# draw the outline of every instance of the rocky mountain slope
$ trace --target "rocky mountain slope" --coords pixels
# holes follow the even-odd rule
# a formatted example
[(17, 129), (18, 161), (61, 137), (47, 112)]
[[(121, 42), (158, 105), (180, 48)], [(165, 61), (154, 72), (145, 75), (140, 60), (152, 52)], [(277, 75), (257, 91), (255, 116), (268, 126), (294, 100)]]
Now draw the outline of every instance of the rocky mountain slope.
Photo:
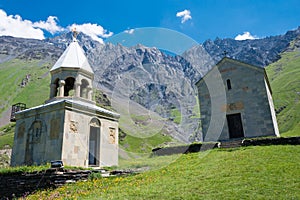
[(203, 45), (205, 49), (211, 56), (217, 62), (223, 55), (224, 51), (226, 51), (228, 56), (254, 65), (264, 67), (276, 61), (280, 58), (280, 53), (284, 51), (289, 46), (290, 42), (299, 36), (300, 32), (300, 26), (297, 30), (289, 31), (286, 34), (282, 35), (268, 37), (260, 39), (252, 40), (247, 40), (239, 41), (232, 39), (221, 39), (217, 38), (215, 41), (210, 40), (204, 41)]
[[(131, 113), (136, 113), (130, 110), (136, 108), (137, 103), (150, 112), (158, 113), (160, 117), (176, 122), (171, 125), (179, 134), (184, 134), (183, 138), (195, 140), (198, 124), (196, 94), (194, 88), (194, 83), (202, 76), (217, 62), (224, 56), (224, 50), (228, 56), (246, 62), (263, 67), (273, 62), (277, 61), (280, 57), (280, 53), (287, 49), (292, 41), (300, 35), (300, 27), (283, 35), (275, 36), (254, 40), (237, 41), (232, 39), (224, 39), (208, 40), (201, 45), (195, 46), (185, 52), (181, 55), (173, 56), (167, 55), (158, 49), (137, 45), (133, 47), (125, 47), (119, 44), (115, 45), (108, 43), (104, 45), (92, 40), (91, 38), (81, 33), (78, 36), (78, 41), (85, 51), (91, 65), (95, 72), (95, 85), (109, 95), (112, 100), (117, 98), (116, 102), (122, 102), (127, 110), (128, 117), (132, 117)], [(43, 40), (38, 40), (24, 39), (0, 36), (0, 63), (4, 63), (13, 59), (38, 60), (51, 63), (55, 62), (72, 39), (71, 33), (66, 33), (56, 37)]]

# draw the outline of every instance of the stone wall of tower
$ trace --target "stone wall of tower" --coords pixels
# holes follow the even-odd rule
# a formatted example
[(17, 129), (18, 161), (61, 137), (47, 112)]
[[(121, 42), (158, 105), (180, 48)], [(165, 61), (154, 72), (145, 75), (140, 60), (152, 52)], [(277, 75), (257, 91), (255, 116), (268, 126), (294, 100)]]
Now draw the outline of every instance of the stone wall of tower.
[(39, 165), (47, 163), (54, 160), (62, 160), (67, 166), (89, 167), (89, 146), (91, 126), (93, 126), (93, 119), (99, 121), (99, 135), (97, 160), (100, 161), (93, 167), (110, 166), (118, 165), (118, 124), (117, 119), (114, 119), (105, 112), (101, 112), (92, 103), (88, 108), (86, 103), (81, 104), (77, 102), (72, 105), (72, 101), (61, 100), (44, 105), (29, 109), (17, 114), (16, 132), (15, 133), (11, 164), (12, 166), (27, 165)]
[[(75, 110), (70, 109), (66, 110), (65, 121), (64, 133), (62, 152), (62, 161), (68, 165), (74, 166), (89, 167), (88, 158), (89, 160), (89, 146), (91, 126), (95, 126), (91, 123), (93, 119), (99, 120), (99, 137), (98, 150), (97, 154), (100, 158), (99, 163), (97, 163), (97, 167), (104, 166), (114, 166), (118, 165), (118, 122), (106, 119), (100, 116), (95, 113), (91, 113), (87, 115), (86, 111), (82, 110), (81, 111), (76, 108)], [(111, 130), (114, 130), (114, 133), (111, 133)]]
[(44, 164), (53, 160), (61, 160), (61, 154), (63, 138), (64, 116), (64, 111), (60, 104), (56, 104), (46, 107), (40, 106), (26, 111), (16, 115), (17, 120), (16, 123), (16, 129), (14, 139), (14, 147), (13, 145), (11, 164), (12, 166), (27, 165), (37, 165)]
[[(230, 60), (228, 61), (222, 62), (218, 65), (201, 80), (197, 84), (200, 106), (202, 128), (203, 140), (208, 141), (226, 140), (230, 139), (228, 125), (226, 117), (231, 114), (240, 114), (244, 133), (244, 137), (272, 136), (279, 136), (278, 127), (276, 122), (276, 118), (270, 92), (266, 82), (264, 69), (239, 62)], [(223, 83), (214, 87), (223, 88), (223, 92), (221, 89), (212, 89), (214, 88), (213, 84), (219, 80)], [(228, 87), (228, 82), (230, 82), (230, 90)], [(212, 72), (218, 70), (215, 74)]]

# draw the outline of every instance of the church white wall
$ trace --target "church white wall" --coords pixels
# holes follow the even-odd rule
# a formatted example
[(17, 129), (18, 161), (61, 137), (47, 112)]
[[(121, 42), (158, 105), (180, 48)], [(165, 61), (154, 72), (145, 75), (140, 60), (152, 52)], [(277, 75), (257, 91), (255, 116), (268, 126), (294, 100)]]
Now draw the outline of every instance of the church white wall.
[[(100, 120), (100, 137), (99, 146), (100, 144), (98, 155), (100, 156), (99, 161), (98, 167), (118, 165), (118, 122), (106, 119), (96, 113), (87, 113), (83, 110), (79, 111), (77, 107), (76, 110), (66, 110), (64, 134), (62, 155), (62, 159), (65, 165), (74, 166), (89, 167), (88, 163), (89, 155), (90, 123), (93, 118)], [(111, 135), (113, 135), (111, 134), (115, 135), (113, 140)], [(111, 133), (113, 129), (114, 133)]]
[(100, 166), (117, 166), (118, 164), (118, 123), (105, 119), (101, 119), (101, 140), (100, 153), (100, 157), (101, 161), (100, 162)]
[(72, 166), (89, 167), (87, 166), (88, 154), (88, 140), (89, 128), (90, 116), (84, 114), (80, 112), (75, 112), (71, 110), (66, 110), (66, 113), (64, 121), (64, 133), (63, 142), (62, 155), (62, 159), (65, 165)]
[[(16, 115), (17, 118), (13, 152), (11, 163), (12, 166), (23, 165), (29, 165), (34, 164), (38, 165), (48, 163), (53, 160), (62, 160), (64, 164), (70, 166), (89, 167), (88, 162), (89, 148), (90, 126), (91, 120), (95, 118), (100, 121), (99, 134), (100, 132), (99, 143), (100, 146), (98, 154), (100, 157), (97, 167), (118, 165), (118, 123), (116, 120), (108, 119), (96, 110), (94, 112), (90, 109), (83, 109), (79, 107), (81, 106), (71, 105), (62, 100), (50, 103), (39, 107), (26, 110), (21, 113)], [(41, 126), (36, 136), (36, 129), (33, 130), (34, 122), (41, 122)]]
[(63, 131), (63, 121), (60, 117), (64, 116), (64, 112), (58, 109), (60, 105), (51, 105), (51, 106), (35, 108), (26, 110), (21, 113), (16, 115), (16, 126), (14, 138), (14, 143), (12, 156), (11, 163), (12, 166), (23, 165), (28, 165), (35, 164), (37, 165), (44, 164), (53, 160), (61, 160), (61, 151)]

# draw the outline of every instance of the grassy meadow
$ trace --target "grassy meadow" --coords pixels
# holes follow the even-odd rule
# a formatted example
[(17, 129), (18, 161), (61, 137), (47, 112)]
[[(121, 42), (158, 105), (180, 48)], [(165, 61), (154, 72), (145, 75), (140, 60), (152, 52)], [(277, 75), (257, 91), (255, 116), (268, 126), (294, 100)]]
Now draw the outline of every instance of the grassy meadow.
[(269, 79), (273, 92), (272, 96), (273, 96), (274, 105), (277, 111), (277, 119), (280, 131), (285, 136), (300, 135), (300, 78), (300, 54), (299, 50), (294, 52), (286, 52), (281, 55), (282, 58), (276, 62), (272, 64), (266, 68)]
[[(287, 145), (285, 146), (259, 146), (225, 150), (215, 149), (208, 152), (202, 152), (178, 156), (178, 155), (149, 158), (143, 158), (142, 164), (152, 166), (152, 170), (139, 174), (122, 177), (100, 178), (92, 179), (86, 182), (79, 182), (75, 184), (69, 184), (53, 190), (41, 191), (27, 197), (26, 199), (299, 199), (300, 178), (300, 147)], [(162, 167), (155, 166), (153, 163), (160, 163)]]

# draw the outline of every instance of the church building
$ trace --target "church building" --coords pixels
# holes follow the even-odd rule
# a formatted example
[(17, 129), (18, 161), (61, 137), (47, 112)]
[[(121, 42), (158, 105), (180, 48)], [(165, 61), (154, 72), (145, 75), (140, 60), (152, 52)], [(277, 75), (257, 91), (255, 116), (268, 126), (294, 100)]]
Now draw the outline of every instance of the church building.
[(279, 136), (279, 132), (272, 98), (272, 92), (265, 69), (260, 67), (254, 66), (240, 61), (225, 57), (204, 76), (196, 84), (198, 91), (198, 97), (200, 105), (202, 136), (202, 141), (222, 141), (263, 136)]
[(113, 112), (97, 106), (93, 99), (93, 85), (94, 73), (85, 55), (83, 50), (76, 39), (76, 32), (74, 32), (73, 40), (58, 60), (51, 69), (50, 98), (42, 105), (20, 111), (15, 114), (16, 124), (11, 162), (11, 166), (28, 165), (41, 165), (52, 161), (59, 160), (63, 161), (63, 164), (68, 166), (89, 167), (94, 167), (113, 166), (118, 165), (118, 124), (119, 114)]

